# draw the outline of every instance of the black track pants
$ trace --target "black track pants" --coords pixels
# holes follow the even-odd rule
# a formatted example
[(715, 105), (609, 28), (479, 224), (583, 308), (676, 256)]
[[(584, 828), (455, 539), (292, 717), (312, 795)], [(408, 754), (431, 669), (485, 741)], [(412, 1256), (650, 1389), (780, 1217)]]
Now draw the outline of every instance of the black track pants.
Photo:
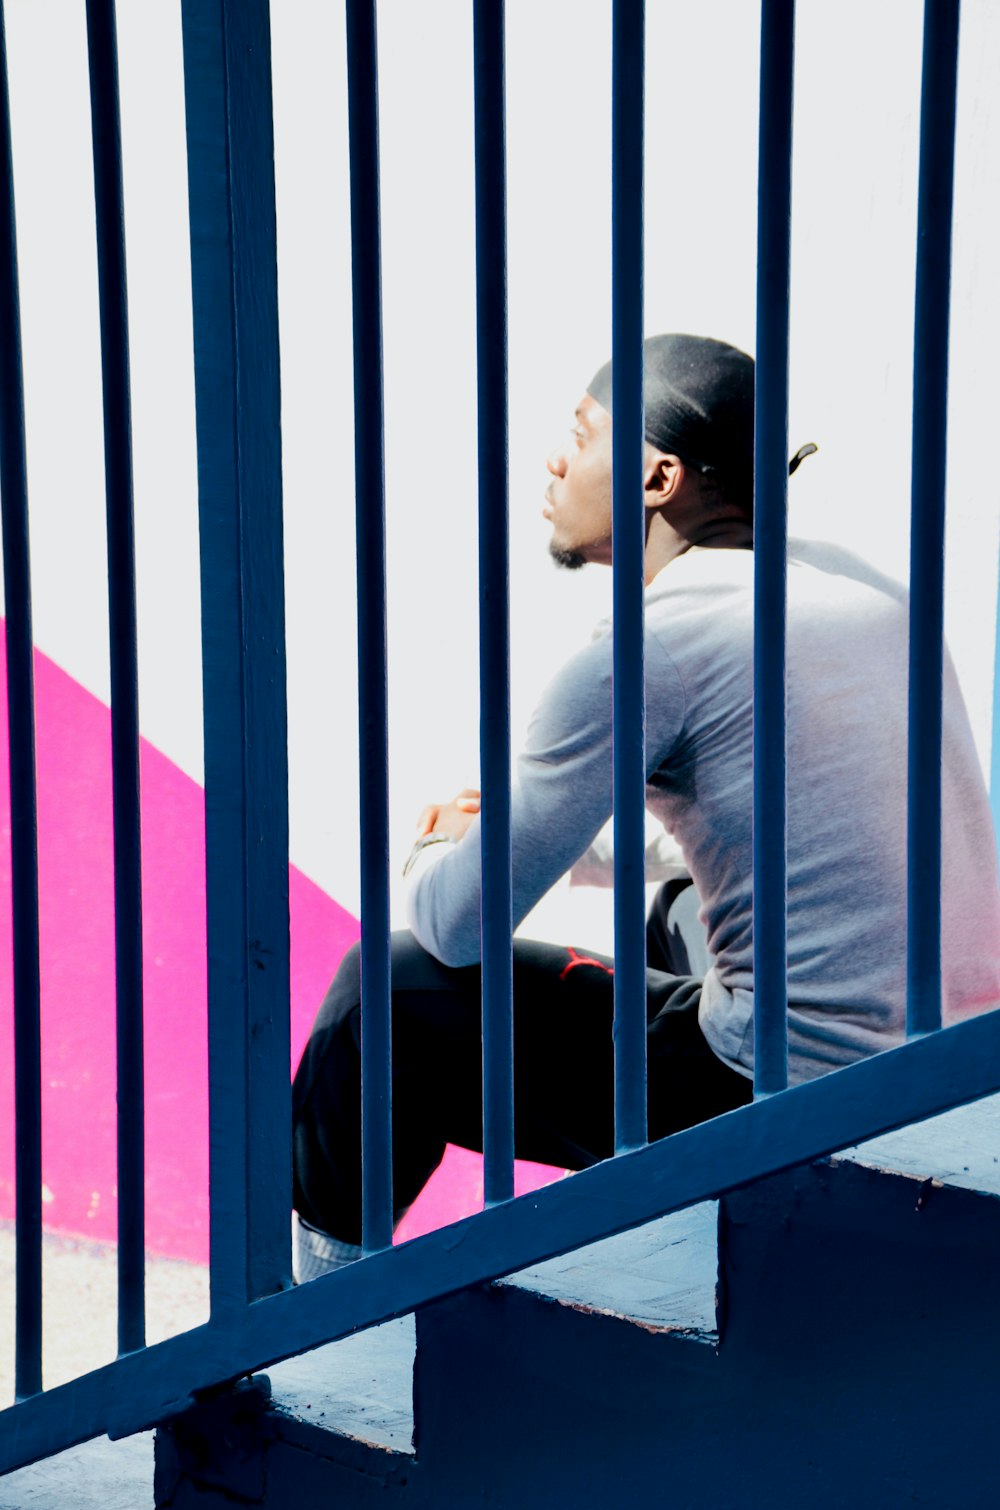
[[(515, 1135), (517, 1157), (571, 1169), (586, 1168), (612, 1154), (614, 1129), (613, 972), (608, 958), (545, 943), (515, 939), (513, 956)], [(398, 1216), (414, 1201), (451, 1142), (478, 1151), (482, 1146), (480, 967), (448, 969), (422, 949), (409, 932), (392, 935), (392, 1091), (394, 1204)], [(360, 948), (348, 952), (319, 1011), (294, 1081), (293, 1098), (295, 1207), (308, 1222), (349, 1244), (361, 1241), (360, 1041)], [(647, 970), (648, 1136), (655, 1140), (752, 1100), (752, 1082), (723, 1064), (707, 1045), (697, 1023), (700, 980)]]

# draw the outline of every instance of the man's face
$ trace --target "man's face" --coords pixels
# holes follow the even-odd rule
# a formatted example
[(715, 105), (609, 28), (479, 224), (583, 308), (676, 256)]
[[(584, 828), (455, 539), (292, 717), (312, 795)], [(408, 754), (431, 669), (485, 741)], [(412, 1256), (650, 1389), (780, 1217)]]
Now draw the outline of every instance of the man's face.
[(568, 568), (577, 568), (588, 562), (612, 563), (612, 418), (606, 410), (586, 393), (576, 410), (573, 426), (562, 444), (546, 460), (551, 479), (545, 494), (544, 517), (552, 521), (553, 529), (549, 550), (555, 562)]

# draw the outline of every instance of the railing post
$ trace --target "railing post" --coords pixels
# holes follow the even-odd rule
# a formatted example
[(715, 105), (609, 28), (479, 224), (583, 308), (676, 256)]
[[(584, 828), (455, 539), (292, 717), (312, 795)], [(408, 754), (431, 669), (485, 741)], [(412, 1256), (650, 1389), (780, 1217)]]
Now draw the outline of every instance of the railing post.
[(914, 340), (909, 658), (907, 888), (907, 1035), (931, 1032), (941, 1026), (941, 770), (945, 518), (951, 251), (959, 16), (959, 0), (926, 0), (924, 22)]
[(16, 1299), (15, 1388), (18, 1399), (41, 1391), (42, 1279), (41, 1055), (37, 827), (32, 620), (22, 357), (13, 174), (4, 17), (0, 0), (0, 263), (0, 480), (4, 575), (8, 737), (10, 753), (10, 801), (15, 1045), (16, 1207)]
[(613, 461), (613, 687), (615, 1146), (616, 1153), (641, 1146), (647, 1139), (646, 1077), (645, 816), (644, 581), (645, 533), (642, 483), (644, 446), (643, 368), (643, 212), (644, 0), (615, 0), (613, 11), (612, 76), (612, 256), (613, 306), (612, 357)]
[(786, 859), (787, 855), (785, 650), (787, 551), (787, 439), (794, 24), (794, 0), (762, 0), (758, 184), (757, 338), (755, 416), (753, 763), (754, 1090), (758, 1096), (779, 1092), (787, 1086), (787, 996)]
[(290, 1284), (291, 1137), (290, 1106), (287, 761), (278, 333), (269, 20), (268, 0), (182, 0), (191, 237), (200, 522), (206, 797), (206, 868), (208, 945), (212, 1319), (240, 1310), (249, 1300)]

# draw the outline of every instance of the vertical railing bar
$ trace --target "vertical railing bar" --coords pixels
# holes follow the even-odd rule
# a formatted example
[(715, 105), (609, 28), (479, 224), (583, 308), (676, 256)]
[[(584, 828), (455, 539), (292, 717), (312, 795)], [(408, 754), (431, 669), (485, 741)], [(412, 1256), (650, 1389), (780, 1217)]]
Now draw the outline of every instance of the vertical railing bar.
[(235, 359), (236, 441), (239, 466), (246, 805), (247, 1045), (246, 1126), (248, 1242), (248, 1296), (254, 1299), (290, 1286), (292, 1177), (288, 768), (282, 469), (276, 215), (269, 0), (226, 0), (224, 11), (231, 195)]
[(941, 1027), (941, 766), (945, 517), (950, 286), (959, 16), (959, 0), (926, 0), (924, 18), (914, 340), (909, 653), (907, 882), (907, 1033), (911, 1036)]
[(762, 0), (758, 182), (757, 338), (755, 426), (753, 758), (754, 1089), (757, 1096), (779, 1092), (787, 1086), (787, 861), (785, 648), (786, 630), (789, 315), (794, 32), (795, 0)]
[(240, 1315), (246, 1302), (290, 1284), (291, 1140), (290, 1115), (287, 761), (277, 289), (268, 0), (182, 0), (192, 266), (202, 601), (209, 1018), (211, 1297), (213, 1322)]
[(16, 1167), (16, 1291), (15, 1394), (22, 1399), (42, 1389), (42, 1264), (41, 1063), (37, 824), (32, 625), (23, 382), (12, 149), (4, 14), (0, 0), (0, 165), (4, 179), (0, 203), (0, 487), (6, 615), (7, 703), (10, 761), (10, 812), (13, 932)]
[(356, 501), (358, 577), (360, 817), (361, 821), (362, 1139), (363, 1181), (362, 1239), (365, 1253), (388, 1247), (392, 1239), (391, 1077), (391, 973), (389, 903), (386, 596), (381, 277), (379, 182), (377, 34), (374, 0), (346, 0), (352, 267)]
[(647, 1137), (646, 1082), (646, 994), (644, 838), (645, 808), (644, 594), (645, 535), (642, 480), (644, 448), (643, 366), (643, 260), (644, 0), (614, 0), (612, 26), (612, 250), (613, 324), (612, 336), (613, 484), (613, 732), (615, 1008), (614, 1023), (615, 1077), (615, 1152), (644, 1145)]
[(511, 1198), (514, 1193), (514, 1135), (510, 728), (509, 534), (506, 244), (504, 0), (474, 0), (479, 535), (480, 655), (480, 753), (483, 791), (481, 812), (484, 1198), (488, 1206)]
[(145, 1338), (144, 1198), (143, 972), (137, 642), (127, 286), (116, 27), (114, 0), (86, 0), (95, 186), (104, 419), (110, 648), (117, 1028), (118, 1346), (120, 1354), (143, 1347)]

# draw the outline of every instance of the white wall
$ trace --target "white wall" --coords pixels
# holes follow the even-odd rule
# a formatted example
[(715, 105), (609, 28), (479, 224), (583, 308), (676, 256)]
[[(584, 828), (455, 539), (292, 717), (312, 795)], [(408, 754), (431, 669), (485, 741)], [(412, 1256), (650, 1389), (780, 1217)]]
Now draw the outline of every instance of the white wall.
[[(393, 833), (401, 864), (419, 807), (477, 779), (476, 501), (470, 7), (465, 0), (382, 0), (380, 7)], [(912, 0), (799, 0), (790, 442), (821, 445), (791, 484), (792, 532), (846, 541), (898, 576), (906, 573), (913, 282), (921, 7)], [(348, 907), (357, 907), (351, 346), (343, 7), (284, 0), (273, 9), (286, 516), (292, 855), (298, 864)], [(609, 605), (610, 575), (597, 569), (559, 575), (548, 561), (541, 509), (545, 458), (610, 344), (610, 0), (508, 0), (513, 705), (521, 727), (546, 680)], [(99, 355), (83, 7), (74, 0), (6, 0), (22, 286), (36, 631), (39, 646), (100, 697), (108, 697)], [(196, 778), (202, 775), (196, 500), (179, 4), (172, 0), (119, 0), (133, 378), (143, 732)], [(753, 350), (758, 9), (743, 0), (648, 4), (646, 326), (718, 335)], [(947, 626), (984, 758), (988, 755), (999, 503), (991, 452), (997, 390), (1000, 143), (1000, 4), (969, 0), (963, 8), (953, 314)], [(606, 937), (606, 920), (579, 904), (572, 926), (594, 945)], [(549, 926), (565, 927), (564, 907), (550, 911)]]

